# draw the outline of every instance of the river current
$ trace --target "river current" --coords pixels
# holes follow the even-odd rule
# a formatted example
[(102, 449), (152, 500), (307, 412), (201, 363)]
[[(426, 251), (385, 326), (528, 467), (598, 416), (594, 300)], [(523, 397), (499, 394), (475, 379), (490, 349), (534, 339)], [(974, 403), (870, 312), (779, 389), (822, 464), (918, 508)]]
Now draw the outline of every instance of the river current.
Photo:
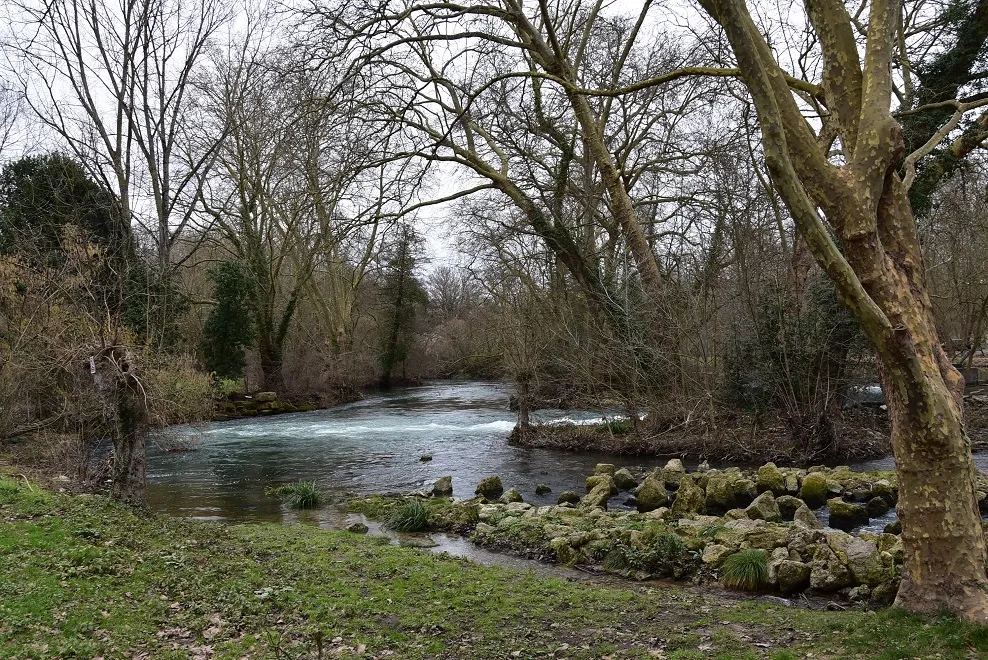
[[(585, 479), (600, 461), (628, 467), (640, 474), (665, 463), (665, 459), (509, 447), (506, 438), (516, 423), (516, 415), (508, 409), (510, 386), (498, 382), (446, 381), (369, 395), (361, 401), (324, 410), (211, 423), (201, 428), (173, 427), (161, 433), (159, 440), (179, 438), (193, 443), (194, 451), (167, 453), (152, 443), (148, 474), (149, 504), (156, 510), (172, 515), (233, 522), (288, 521), (315, 514), (317, 522), (333, 513), (300, 513), (284, 508), (278, 499), (265, 493), (266, 488), (302, 480), (315, 481), (324, 492), (334, 495), (408, 492), (429, 487), (440, 477), (451, 474), (455, 497), (470, 498), (480, 479), (497, 473), (506, 488), (517, 487), (526, 501), (540, 505), (555, 503), (559, 493), (570, 489), (583, 494)], [(578, 411), (545, 410), (534, 413), (532, 421), (590, 423), (619, 416), (618, 411)], [(895, 462), (888, 458), (858, 463), (855, 470), (893, 469)], [(895, 516), (894, 511), (870, 522), (866, 529), (879, 532)], [(988, 452), (975, 455), (978, 470), (988, 470)], [(620, 509), (628, 494), (620, 494), (608, 504)], [(536, 485), (545, 483), (553, 492), (537, 496)], [(816, 513), (826, 523), (826, 509)]]
[[(439, 382), (372, 395), (358, 402), (323, 410), (212, 423), (200, 429), (173, 426), (164, 433), (193, 440), (195, 451), (168, 453), (152, 449), (148, 473), (150, 505), (157, 510), (174, 515), (238, 522), (292, 518), (295, 514), (284, 510), (276, 498), (265, 495), (265, 487), (312, 479), (327, 493), (401, 493), (431, 486), (440, 476), (452, 475), (455, 497), (469, 498), (480, 479), (493, 473), (500, 476), (506, 488), (517, 487), (527, 501), (538, 504), (552, 504), (563, 490), (583, 491), (583, 483), (599, 461), (646, 468), (664, 464), (662, 459), (646, 459), (511, 447), (505, 439), (516, 423), (516, 414), (508, 409), (509, 387), (501, 382)], [(561, 421), (591, 422), (615, 416), (617, 411), (578, 411), (542, 410), (533, 415), (533, 422)], [(551, 494), (539, 497), (534, 490), (540, 482), (551, 486)]]

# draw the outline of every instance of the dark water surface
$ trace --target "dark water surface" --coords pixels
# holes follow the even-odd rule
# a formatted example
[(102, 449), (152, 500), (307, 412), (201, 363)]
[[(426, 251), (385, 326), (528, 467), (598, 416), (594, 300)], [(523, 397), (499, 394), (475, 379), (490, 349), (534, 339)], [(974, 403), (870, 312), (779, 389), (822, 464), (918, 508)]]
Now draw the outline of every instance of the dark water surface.
[[(583, 491), (584, 481), (599, 461), (638, 465), (645, 468), (664, 464), (664, 459), (646, 459), (510, 447), (506, 440), (517, 418), (507, 407), (510, 390), (505, 384), (484, 382), (440, 382), (369, 396), (362, 401), (325, 410), (213, 423), (199, 430), (175, 426), (166, 433), (181, 436), (195, 435), (196, 452), (166, 453), (152, 450), (148, 473), (150, 505), (156, 510), (173, 515), (228, 521), (291, 520), (296, 515), (282, 507), (276, 498), (265, 496), (265, 487), (300, 480), (315, 480), (325, 492), (366, 494), (409, 491), (430, 486), (441, 476), (452, 475), (455, 497), (470, 498), (480, 478), (498, 473), (506, 489), (514, 486), (533, 504), (552, 504), (564, 489)], [(613, 417), (615, 411), (570, 411), (548, 410), (536, 413), (535, 421), (565, 420), (598, 422), (604, 415)], [(534, 490), (538, 483), (548, 483), (553, 493), (538, 497)], [(433, 461), (419, 462), (422, 455), (432, 455)]]

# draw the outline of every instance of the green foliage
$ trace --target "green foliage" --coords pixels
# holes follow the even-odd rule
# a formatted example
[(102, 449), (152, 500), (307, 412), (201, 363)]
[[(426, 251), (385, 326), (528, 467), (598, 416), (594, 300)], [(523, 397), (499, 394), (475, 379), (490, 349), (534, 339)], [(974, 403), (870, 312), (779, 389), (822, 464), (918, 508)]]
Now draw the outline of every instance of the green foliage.
[(314, 481), (309, 481), (299, 480), (297, 483), (280, 486), (272, 489), (268, 489), (269, 494), (275, 495), (279, 497), (292, 508), (299, 509), (315, 508), (319, 506), (322, 500), (322, 493)]
[(47, 262), (48, 267), (64, 260), (63, 230), (66, 225), (73, 225), (84, 232), (90, 242), (114, 253), (126, 251), (130, 238), (130, 228), (122, 225), (115, 196), (89, 177), (82, 165), (66, 155), (54, 153), (46, 155), (26, 157), (6, 165), (0, 173), (0, 251), (8, 253), (30, 249)]
[(207, 369), (221, 379), (236, 379), (243, 378), (246, 365), (244, 350), (254, 344), (254, 325), (252, 319), (252, 311), (256, 298), (256, 285), (249, 271), (243, 263), (238, 261), (225, 261), (209, 273), (214, 285), (213, 295), (216, 303), (205, 322), (202, 347)]
[(747, 549), (736, 553), (728, 557), (722, 567), (722, 582), (729, 588), (737, 589), (745, 591), (758, 591), (764, 588), (768, 583), (767, 554), (763, 549)]
[(633, 545), (618, 541), (604, 559), (603, 568), (612, 571), (639, 570), (661, 577), (671, 577), (677, 579), (689, 574), (696, 559), (688, 550), (680, 537), (674, 533), (666, 531), (660, 532), (648, 531), (640, 542)]
[(428, 527), (430, 516), (428, 508), (417, 498), (408, 498), (393, 508), (389, 514), (386, 523), (389, 528), (399, 532), (419, 532), (424, 530)]
[(608, 420), (596, 426), (597, 429), (604, 432), (608, 432), (614, 435), (625, 435), (630, 433), (634, 430), (634, 426), (631, 420)]
[(413, 344), (417, 311), (427, 304), (428, 299), (423, 286), (416, 276), (418, 256), (422, 249), (422, 241), (410, 225), (401, 225), (396, 242), (384, 252), (385, 261), (380, 290), (385, 305), (380, 326), (381, 342), (380, 361), (382, 372), (381, 384), (385, 387), (390, 385), (393, 372), (400, 366), (405, 365)]
[(221, 396), (228, 396), (232, 394), (239, 394), (245, 392), (245, 384), (243, 379), (215, 378), (213, 384), (213, 389), (215, 393)]

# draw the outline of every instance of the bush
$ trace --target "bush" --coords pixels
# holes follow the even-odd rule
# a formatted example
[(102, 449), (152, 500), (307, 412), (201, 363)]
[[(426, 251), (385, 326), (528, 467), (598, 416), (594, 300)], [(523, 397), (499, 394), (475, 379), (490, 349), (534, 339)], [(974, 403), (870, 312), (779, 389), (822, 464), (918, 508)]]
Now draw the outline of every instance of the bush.
[(756, 549), (743, 550), (728, 557), (722, 568), (722, 581), (726, 587), (746, 591), (759, 591), (767, 585), (768, 579), (768, 572), (767, 565), (768, 555), (764, 550)]
[(286, 485), (268, 491), (270, 493), (278, 496), (292, 508), (299, 509), (315, 508), (320, 505), (322, 498), (322, 494), (314, 481), (305, 481), (301, 480), (294, 484)]
[(144, 378), (148, 399), (150, 419), (153, 426), (160, 427), (176, 424), (186, 424), (210, 419), (212, 415), (212, 392), (213, 384), (210, 376), (197, 369), (191, 355), (148, 355)]
[(419, 499), (410, 498), (397, 505), (390, 513), (385, 525), (396, 532), (419, 532), (427, 528), (429, 521), (429, 510)]
[(671, 577), (678, 579), (690, 573), (694, 563), (694, 558), (678, 535), (670, 532), (662, 532), (657, 534), (647, 534), (638, 547), (618, 541), (606, 556), (603, 563), (604, 568), (610, 571), (639, 570), (661, 577)]

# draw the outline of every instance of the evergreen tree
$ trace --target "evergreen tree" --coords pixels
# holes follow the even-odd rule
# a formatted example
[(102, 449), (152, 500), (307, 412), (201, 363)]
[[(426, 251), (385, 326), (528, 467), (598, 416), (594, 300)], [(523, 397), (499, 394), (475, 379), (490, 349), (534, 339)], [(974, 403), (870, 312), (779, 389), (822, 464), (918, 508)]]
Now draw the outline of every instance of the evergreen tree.
[(421, 240), (413, 228), (407, 225), (401, 225), (396, 242), (387, 253), (381, 290), (385, 303), (385, 309), (381, 331), (381, 386), (386, 388), (391, 385), (393, 373), (399, 366), (404, 367), (413, 344), (417, 308), (426, 305), (427, 298), (424, 288), (415, 276), (418, 256), (421, 251)]
[(214, 283), (214, 297), (216, 303), (206, 320), (202, 348), (207, 369), (215, 374), (216, 378), (243, 378), (246, 366), (245, 350), (254, 344), (254, 325), (252, 321), (252, 309), (256, 299), (254, 282), (245, 266), (240, 261), (225, 261), (209, 273)]

